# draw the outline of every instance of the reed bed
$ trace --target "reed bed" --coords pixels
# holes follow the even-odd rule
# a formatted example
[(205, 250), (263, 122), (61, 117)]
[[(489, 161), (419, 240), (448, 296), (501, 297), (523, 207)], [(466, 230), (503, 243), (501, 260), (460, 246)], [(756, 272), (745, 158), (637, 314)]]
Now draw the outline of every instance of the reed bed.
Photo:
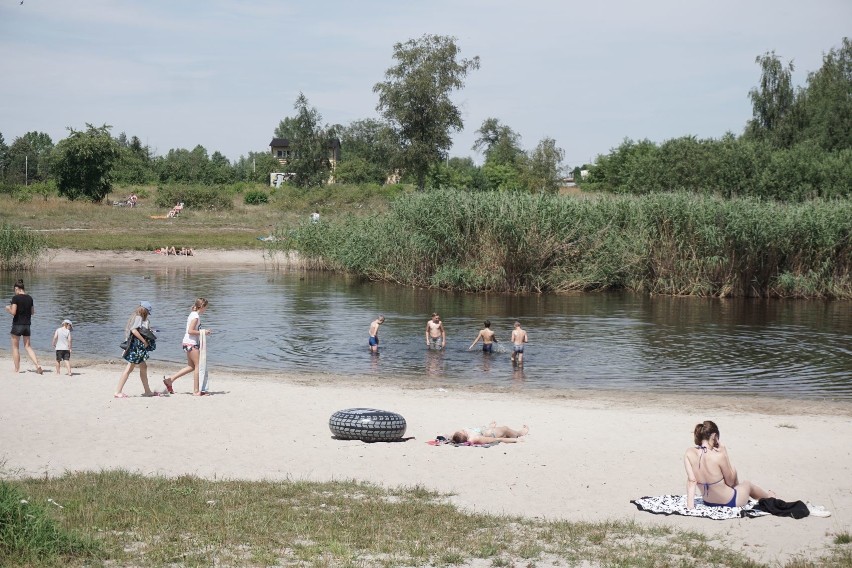
[(470, 193), (453, 190), (399, 196), (386, 212), (363, 217), (348, 216), (279, 232), (278, 248), (295, 250), (326, 268), (351, 272), (369, 279), (391, 281), (414, 286), (513, 293), (619, 289), (674, 295), (826, 298), (852, 298), (852, 200), (817, 200), (800, 203), (781, 203), (750, 198), (733, 200), (685, 193), (660, 193), (643, 196), (601, 196), (580, 198), (512, 193)]
[(32, 269), (37, 263), (40, 257), (46, 250), (47, 245), (45, 239), (39, 235), (25, 228), (20, 228), (8, 223), (1, 223), (0, 228), (0, 270), (23, 270)]

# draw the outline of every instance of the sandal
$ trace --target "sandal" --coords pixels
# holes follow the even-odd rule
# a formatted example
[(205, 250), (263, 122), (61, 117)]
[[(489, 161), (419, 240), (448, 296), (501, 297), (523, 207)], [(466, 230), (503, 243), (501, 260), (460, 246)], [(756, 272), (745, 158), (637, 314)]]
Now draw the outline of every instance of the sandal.
[(130, 397), (126, 394), (122, 392), (120, 393), (118, 393), (114, 394), (114, 398), (119, 399), (123, 399), (128, 398)]
[(168, 379), (164, 377), (163, 382), (169, 394), (175, 394), (172, 383), (171, 381), (168, 381)]

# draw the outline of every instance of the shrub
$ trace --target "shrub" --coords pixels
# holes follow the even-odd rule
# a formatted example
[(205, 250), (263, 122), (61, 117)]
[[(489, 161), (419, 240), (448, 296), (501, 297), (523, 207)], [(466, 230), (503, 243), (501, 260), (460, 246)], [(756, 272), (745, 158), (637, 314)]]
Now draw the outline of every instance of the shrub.
[(247, 205), (256, 205), (267, 204), (269, 201), (269, 196), (266, 192), (259, 190), (251, 190), (246, 192), (244, 196), (244, 203)]
[(175, 204), (183, 202), (187, 209), (204, 210), (227, 210), (233, 208), (232, 194), (227, 189), (220, 186), (190, 185), (159, 186), (155, 203), (160, 208), (172, 208)]

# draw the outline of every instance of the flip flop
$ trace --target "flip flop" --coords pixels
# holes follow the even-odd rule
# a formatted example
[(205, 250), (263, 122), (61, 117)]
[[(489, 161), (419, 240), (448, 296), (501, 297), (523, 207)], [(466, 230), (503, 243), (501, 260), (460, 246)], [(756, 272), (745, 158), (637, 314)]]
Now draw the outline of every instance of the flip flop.
[(175, 392), (171, 383), (166, 380), (168, 379), (164, 378), (163, 380), (163, 384), (164, 384), (169, 394), (175, 394)]
[(121, 393), (114, 394), (114, 398), (118, 399), (122, 399), (129, 398), (129, 396), (123, 392)]

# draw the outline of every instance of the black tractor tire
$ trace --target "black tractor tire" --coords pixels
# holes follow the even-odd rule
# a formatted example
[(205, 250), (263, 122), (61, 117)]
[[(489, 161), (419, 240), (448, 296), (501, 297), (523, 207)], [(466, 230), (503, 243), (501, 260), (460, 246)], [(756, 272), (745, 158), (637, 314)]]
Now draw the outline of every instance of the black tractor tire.
[(338, 439), (361, 440), (367, 442), (398, 441), (404, 436), (407, 426), (405, 419), (400, 414), (382, 410), (367, 408), (351, 408), (334, 412), (329, 419), (329, 427), (333, 435)]

